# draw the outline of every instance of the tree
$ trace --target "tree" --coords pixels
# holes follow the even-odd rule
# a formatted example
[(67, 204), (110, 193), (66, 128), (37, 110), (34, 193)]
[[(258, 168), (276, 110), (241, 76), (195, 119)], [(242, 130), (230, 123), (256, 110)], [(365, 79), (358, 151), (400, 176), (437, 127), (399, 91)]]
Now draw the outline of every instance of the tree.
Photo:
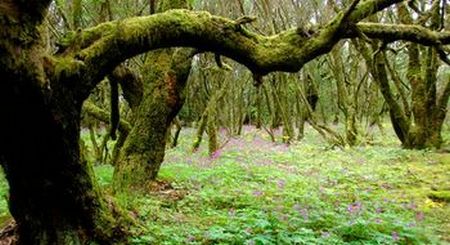
[[(407, 69), (405, 79), (408, 82), (403, 82), (402, 77), (393, 68), (394, 64), (389, 61), (387, 51), (387, 43), (373, 40), (369, 48), (359, 42), (357, 45), (367, 62), (367, 64), (389, 108), (390, 118), (396, 134), (404, 147), (409, 148), (421, 149), (428, 148), (440, 148), (442, 141), (441, 131), (445, 118), (447, 110), (447, 105), (450, 95), (450, 81), (445, 81), (440, 92), (438, 88), (437, 71), (439, 67), (439, 55), (448, 65), (449, 63), (444, 52), (440, 46), (421, 48), (417, 43), (410, 43), (407, 47)], [(434, 1), (429, 11), (422, 16), (418, 21), (418, 25), (423, 25), (430, 22), (430, 28), (437, 30), (441, 24), (441, 15), (445, 13), (440, 13), (441, 1)], [(405, 6), (398, 6), (398, 13), (400, 21), (405, 24), (411, 24), (413, 21), (411, 14)], [(400, 102), (396, 100), (395, 96), (394, 87), (400, 98)], [(394, 86), (390, 86), (390, 80), (394, 81)], [(410, 96), (407, 94), (410, 89)], [(411, 101), (407, 101), (409, 96)]]
[[(119, 191), (133, 187), (137, 188), (146, 186), (147, 182), (155, 179), (163, 161), (165, 152), (167, 135), (169, 132), (171, 124), (184, 103), (183, 93), (191, 67), (192, 58), (197, 52), (192, 49), (162, 49), (164, 50), (153, 51), (147, 56), (144, 71), (145, 77), (140, 85), (139, 94), (134, 93), (134, 97), (137, 97), (137, 102), (129, 101), (132, 106), (134, 120), (132, 129), (127, 137), (119, 154), (114, 174), (114, 185), (116, 190)], [(178, 1), (157, 1), (155, 8), (157, 12), (163, 12), (170, 9), (179, 8), (188, 8), (188, 4), (186, 0)], [(126, 85), (121, 88), (127, 89)], [(119, 83), (123, 80), (119, 78)]]
[(373, 0), (353, 3), (346, 10), (341, 12), (326, 25), (308, 36), (300, 27), (268, 37), (254, 34), (242, 26), (254, 19), (242, 18), (235, 21), (211, 15), (205, 12), (195, 12), (184, 10), (176, 10), (154, 15), (102, 23), (95, 27), (78, 31), (68, 38), (60, 53), (52, 54), (46, 50), (45, 27), (43, 21), (51, 0), (7, 0), (0, 3), (0, 78), (0, 113), (2, 117), (0, 124), (0, 154), (10, 189), (9, 204), (11, 212), (18, 225), (19, 244), (65, 244), (95, 241), (102, 243), (110, 243), (118, 237), (124, 237), (120, 231), (124, 218), (112, 202), (107, 201), (95, 183), (91, 167), (80, 159), (79, 141), (80, 115), (82, 105), (95, 86), (125, 60), (134, 56), (154, 49), (181, 46), (196, 48), (203, 52), (211, 51), (234, 59), (245, 65), (255, 74), (265, 75), (274, 70), (296, 72), (307, 62), (329, 51), (342, 38), (357, 37), (362, 33), (371, 38), (387, 38), (391, 40), (408, 40), (427, 45), (446, 44), (450, 42), (450, 32), (434, 32), (419, 26), (400, 26), (372, 23), (356, 23), (368, 16), (401, 1)]

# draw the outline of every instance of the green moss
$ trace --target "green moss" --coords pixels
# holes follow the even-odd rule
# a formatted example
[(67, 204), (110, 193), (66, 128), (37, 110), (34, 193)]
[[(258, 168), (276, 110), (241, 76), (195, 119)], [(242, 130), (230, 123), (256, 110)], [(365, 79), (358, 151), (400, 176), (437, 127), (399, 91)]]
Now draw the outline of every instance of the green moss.
[(190, 6), (189, 2), (186, 0), (166, 0), (164, 1), (160, 1), (160, 3), (158, 7), (157, 12), (163, 12), (172, 9), (188, 9)]
[(53, 73), (52, 75), (55, 81), (60, 81), (69, 78), (73, 79), (77, 74), (83, 64), (81, 61), (76, 60), (71, 57), (60, 57), (56, 58), (54, 57), (50, 57), (49, 60), (52, 64), (53, 68)]
[(435, 191), (431, 192), (428, 196), (432, 199), (438, 201), (450, 203), (450, 190), (446, 191)]

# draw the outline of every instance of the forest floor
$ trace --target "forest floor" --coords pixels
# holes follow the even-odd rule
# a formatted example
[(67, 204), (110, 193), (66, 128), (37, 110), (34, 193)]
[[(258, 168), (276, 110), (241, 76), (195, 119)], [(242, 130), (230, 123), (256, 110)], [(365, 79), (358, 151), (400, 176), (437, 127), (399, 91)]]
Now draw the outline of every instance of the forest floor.
[[(130, 239), (131, 244), (365, 244), (450, 244), (450, 154), (401, 149), (395, 137), (388, 131), (385, 135), (377, 134), (368, 145), (345, 149), (328, 147), (314, 131), (308, 128), (305, 138), (302, 142), (289, 145), (270, 142), (266, 132), (245, 126), (243, 135), (226, 140), (225, 146), (211, 157), (207, 155), (206, 138), (202, 147), (195, 153), (190, 152), (194, 130), (190, 129), (183, 130), (179, 146), (168, 151), (158, 179), (147, 194), (116, 196), (117, 201), (130, 210), (146, 224), (147, 231), (141, 235)], [(96, 166), (97, 179), (108, 193), (111, 188), (113, 167), (106, 165)], [(7, 185), (3, 178), (0, 182), (0, 216), (8, 217), (6, 202)], [(446, 141), (450, 140), (447, 129)]]

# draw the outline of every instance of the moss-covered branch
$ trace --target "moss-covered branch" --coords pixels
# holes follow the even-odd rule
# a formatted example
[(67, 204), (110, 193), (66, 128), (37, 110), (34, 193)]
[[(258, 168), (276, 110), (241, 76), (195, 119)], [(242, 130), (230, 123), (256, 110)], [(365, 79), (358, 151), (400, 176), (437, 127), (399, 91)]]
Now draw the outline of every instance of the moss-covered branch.
[[(183, 10), (174, 10), (160, 14), (144, 17), (133, 18), (117, 22), (105, 24), (111, 27), (101, 38), (85, 49), (79, 52), (78, 57), (88, 65), (109, 69), (124, 60), (133, 56), (153, 49), (177, 46), (191, 46), (204, 51), (213, 51), (232, 58), (244, 64), (252, 70), (261, 73), (267, 73), (273, 70), (292, 71), (297, 71), (304, 62), (305, 53), (309, 53), (317, 48), (310, 46), (305, 52), (300, 49), (309, 38), (297, 34), (294, 29), (275, 36), (267, 37), (254, 34), (247, 31), (234, 21), (211, 15), (206, 12), (194, 12)], [(91, 35), (96, 36), (97, 30), (106, 30), (105, 26), (100, 26), (94, 29), (88, 30), (85, 34), (89, 39)]]
[(306, 35), (298, 28), (288, 30), (273, 36), (258, 35), (247, 30), (236, 21), (212, 15), (206, 12), (199, 12), (184, 10), (175, 10), (149, 16), (132, 18), (118, 21), (104, 23), (96, 27), (85, 30), (75, 35), (78, 43), (77, 48), (65, 54), (80, 60), (84, 64), (76, 74), (83, 74), (82, 82), (91, 81), (84, 90), (86, 95), (94, 85), (119, 64), (130, 57), (155, 49), (178, 46), (193, 47), (198, 49), (202, 52), (212, 52), (229, 57), (245, 65), (254, 73), (263, 75), (273, 71), (298, 72), (305, 63), (329, 51), (340, 39), (358, 37), (363, 33), (368, 37), (383, 39), (388, 41), (403, 40), (416, 42), (426, 45), (434, 45), (450, 43), (450, 33), (444, 32), (435, 32), (419, 26), (370, 23), (354, 24), (369, 15), (401, 1), (374, 0), (361, 2), (354, 7), (338, 14), (330, 23), (319, 29), (311, 35)]
[(322, 28), (311, 37), (306, 35), (297, 28), (272, 36), (262, 36), (248, 31), (238, 22), (212, 15), (206, 12), (195, 12), (184, 10), (175, 10), (145, 17), (140, 17), (105, 23), (76, 35), (82, 50), (72, 55), (85, 62), (86, 66), (82, 73), (87, 75), (85, 81), (96, 81), (101, 78), (124, 60), (141, 53), (155, 49), (177, 46), (186, 46), (198, 48), (202, 51), (211, 51), (232, 58), (245, 65), (256, 74), (266, 74), (274, 70), (292, 72), (296, 72), (307, 62), (322, 54), (327, 53), (339, 39), (346, 26), (359, 21), (369, 15), (398, 2), (402, 0), (373, 0), (363, 2), (336, 16), (329, 24)]
[[(100, 121), (104, 122), (105, 123), (110, 123), (110, 113), (103, 109), (89, 102), (85, 102), (83, 108), (84, 111), (89, 115)], [(124, 119), (120, 119), (118, 126), (119, 131), (127, 133), (131, 130), (131, 124), (125, 120)]]
[[(422, 26), (418, 25), (390, 24), (372, 23), (360, 23), (356, 25), (356, 28), (370, 38), (381, 39), (385, 41), (396, 41), (400, 40), (409, 41), (420, 44), (428, 46), (433, 46), (445, 44), (450, 44), (450, 32), (443, 32), (433, 31)], [(344, 36), (350, 38), (357, 37), (357, 30), (350, 28)]]
[(117, 82), (121, 86), (125, 100), (127, 101), (133, 111), (140, 103), (143, 95), (143, 83), (142, 79), (138, 74), (134, 72), (129, 68), (123, 65), (116, 67), (112, 73), (108, 75), (108, 80)]

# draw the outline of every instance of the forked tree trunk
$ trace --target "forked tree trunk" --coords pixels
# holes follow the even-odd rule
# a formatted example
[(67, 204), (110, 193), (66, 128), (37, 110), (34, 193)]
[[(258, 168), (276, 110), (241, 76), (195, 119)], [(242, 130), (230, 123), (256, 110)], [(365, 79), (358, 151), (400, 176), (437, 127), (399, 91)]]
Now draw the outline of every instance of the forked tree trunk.
[[(135, 189), (140, 189), (148, 183), (156, 178), (164, 158), (168, 132), (173, 121), (184, 103), (184, 98), (183, 94), (191, 66), (192, 58), (195, 53), (192, 49), (166, 49), (152, 52), (147, 59), (144, 74), (143, 94), (138, 105), (134, 109), (134, 116), (135, 120), (132, 128), (120, 152), (114, 173), (114, 189), (117, 191), (123, 191), (130, 188)], [(187, 8), (188, 5), (186, 0), (176, 1), (164, 0), (159, 2), (156, 11), (161, 12), (175, 8)]]
[[(408, 48), (409, 61), (408, 66), (407, 77), (411, 85), (412, 97), (412, 101), (411, 105), (413, 118), (412, 125), (403, 144), (404, 147), (409, 148), (421, 149), (428, 148), (440, 148), (442, 143), (441, 130), (445, 117), (448, 99), (448, 88), (444, 88), (443, 93), (439, 95), (437, 91), (437, 73), (439, 66), (439, 61), (436, 49), (432, 47), (427, 47), (422, 51), (417, 44), (410, 44)], [(439, 1), (435, 1), (431, 7), (430, 28), (435, 29), (439, 28), (440, 18), (440, 12)], [(413, 22), (406, 8), (400, 7), (399, 12), (402, 22), (409, 24)]]
[(176, 50), (164, 50), (153, 52), (147, 62), (148, 68), (144, 82), (144, 93), (140, 102), (134, 112), (135, 121), (132, 128), (119, 155), (114, 174), (114, 185), (116, 190), (119, 191), (129, 187), (141, 187), (149, 181), (154, 180), (158, 173), (165, 154), (167, 132), (170, 128), (172, 122), (178, 113), (184, 103), (183, 92), (191, 66), (191, 59), (194, 53), (190, 49)]

